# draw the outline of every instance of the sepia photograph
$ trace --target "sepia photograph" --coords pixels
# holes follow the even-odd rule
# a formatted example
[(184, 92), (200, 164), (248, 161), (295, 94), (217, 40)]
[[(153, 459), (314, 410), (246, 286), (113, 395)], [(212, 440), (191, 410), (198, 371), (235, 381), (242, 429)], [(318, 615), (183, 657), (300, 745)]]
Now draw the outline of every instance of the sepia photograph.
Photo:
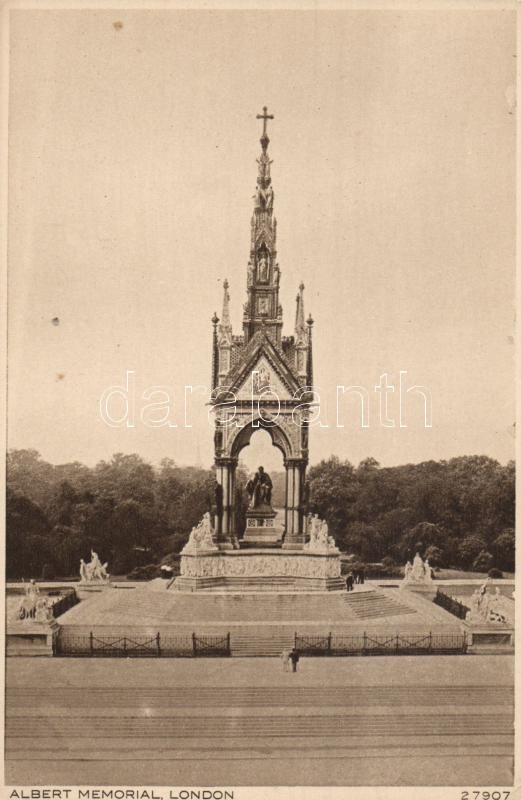
[(4, 797), (17, 800), (244, 800), (256, 786), (268, 797), (401, 797), (407, 790), (437, 787), (431, 796), (467, 800), (514, 800), (515, 496), (516, 4), (303, 4), (294, 7), (127, 3), (12, 3), (4, 5), (6, 361)]

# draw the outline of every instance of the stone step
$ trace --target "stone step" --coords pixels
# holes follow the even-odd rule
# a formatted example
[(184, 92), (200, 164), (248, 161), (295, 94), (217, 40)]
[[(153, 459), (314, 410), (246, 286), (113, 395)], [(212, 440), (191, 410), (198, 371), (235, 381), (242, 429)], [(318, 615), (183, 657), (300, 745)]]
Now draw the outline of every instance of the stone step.
[(267, 687), (192, 687), (156, 689), (142, 688), (80, 688), (62, 687), (58, 693), (53, 689), (27, 687), (22, 689), (10, 688), (6, 695), (6, 713), (21, 713), (27, 708), (30, 712), (40, 708), (73, 709), (107, 707), (111, 708), (132, 707), (146, 708), (159, 707), (176, 708), (191, 707), (195, 708), (216, 707), (262, 707), (285, 706), (294, 708), (312, 706), (333, 706), (360, 709), (377, 706), (393, 707), (410, 705), (423, 706), (427, 701), (430, 706), (503, 706), (511, 708), (514, 697), (513, 688), (492, 686), (485, 689), (480, 686), (451, 687), (433, 686), (398, 687), (389, 685), (354, 687), (302, 687), (289, 686)]
[(507, 720), (503, 714), (408, 714), (401, 718), (396, 715), (358, 715), (347, 714), (271, 715), (255, 716), (242, 713), (236, 716), (195, 716), (189, 713), (160, 719), (145, 717), (104, 717), (101, 726), (99, 718), (86, 716), (49, 718), (31, 717), (10, 717), (6, 719), (5, 735), (7, 740), (17, 737), (37, 739), (58, 735), (65, 740), (72, 738), (95, 738), (99, 740), (100, 734), (105, 739), (129, 737), (182, 738), (196, 739), (215, 736), (221, 738), (253, 735), (257, 737), (316, 736), (338, 737), (356, 733), (358, 737), (375, 735), (390, 736), (402, 733), (406, 724), (408, 735), (420, 736), (449, 734), (454, 735), (473, 734), (484, 729), (488, 735), (504, 735), (513, 733), (512, 722)]
[[(117, 707), (117, 712), (113, 707), (67, 709), (67, 715), (73, 718), (82, 719), (86, 717), (97, 720), (102, 727), (104, 719), (118, 717), (122, 719), (130, 719), (157, 718), (159, 725), (164, 718), (178, 718), (181, 713), (184, 717), (188, 712), (191, 717), (213, 717), (217, 718), (245, 716), (246, 707), (204, 707), (184, 709), (172, 708), (166, 704), (162, 706), (148, 706), (141, 708), (130, 706)], [(319, 706), (302, 706), (296, 707), (282, 704), (277, 706), (256, 706), (255, 716), (271, 718), (275, 715), (290, 718), (297, 717), (301, 719), (308, 717), (326, 716), (332, 714), (338, 714), (339, 708), (334, 704)], [(417, 713), (417, 706), (402, 705), (398, 708), (394, 706), (376, 705), (362, 709), (354, 708), (344, 712), (350, 716), (362, 713), (364, 717), (381, 716), (399, 717), (403, 720)], [(507, 723), (512, 722), (512, 712), (506, 713), (504, 707), (486, 705), (479, 708), (479, 714), (485, 717), (501, 714)], [(63, 716), (63, 707), (57, 709), (49, 706), (44, 710), (51, 726)], [(9, 713), (8, 717), (28, 720), (34, 717), (34, 713), (19, 710)], [(476, 706), (458, 706), (458, 714), (464, 716), (476, 714)], [(440, 715), (438, 707), (425, 705), (422, 710), (425, 715)], [(43, 711), (41, 706), (38, 711)]]
[(512, 753), (513, 734), (481, 734), (426, 735), (419, 738), (405, 734), (397, 734), (392, 737), (373, 735), (369, 737), (361, 737), (356, 734), (325, 739), (321, 737), (278, 737), (271, 742), (249, 737), (229, 737), (223, 741), (211, 737), (201, 738), (196, 741), (178, 738), (167, 739), (154, 737), (126, 739), (119, 744), (112, 739), (96, 738), (89, 740), (77, 737), (69, 739), (66, 748), (57, 737), (36, 740), (22, 737), (9, 740), (6, 746), (6, 756), (11, 760), (27, 760), (27, 753), (31, 751), (32, 761), (60, 760), (99, 760), (136, 758), (142, 760), (152, 753), (154, 761), (160, 759), (174, 760), (215, 758), (220, 760), (268, 758), (293, 758), (312, 757), (320, 759), (355, 757), (360, 753), (379, 759), (386, 757), (410, 757), (413, 752), (424, 755), (433, 751), (438, 755), (456, 756), (466, 754), (484, 753), (489, 756)]
[(412, 614), (416, 613), (415, 609), (410, 607), (400, 600), (378, 590), (370, 592), (346, 592), (343, 598), (346, 605), (353, 611), (357, 618), (362, 619), (367, 619), (380, 618), (405, 614)]

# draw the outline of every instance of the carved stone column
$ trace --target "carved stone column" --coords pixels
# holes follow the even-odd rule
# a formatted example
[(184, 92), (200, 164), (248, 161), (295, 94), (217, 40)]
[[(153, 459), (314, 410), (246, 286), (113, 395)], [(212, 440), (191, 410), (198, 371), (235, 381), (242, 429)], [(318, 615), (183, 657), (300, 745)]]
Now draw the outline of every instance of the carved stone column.
[(303, 515), (302, 511), (303, 505), (303, 483), (306, 464), (304, 460), (300, 459), (286, 459), (287, 479), (286, 510), (286, 532), (283, 545), (284, 549), (302, 549), (305, 538), (303, 527)]
[(237, 463), (236, 459), (222, 458), (216, 460), (216, 473), (217, 479), (222, 487), (222, 519), (220, 527), (217, 531), (216, 542), (220, 549), (233, 549), (236, 536), (234, 527), (235, 523), (234, 503), (235, 485), (235, 471)]

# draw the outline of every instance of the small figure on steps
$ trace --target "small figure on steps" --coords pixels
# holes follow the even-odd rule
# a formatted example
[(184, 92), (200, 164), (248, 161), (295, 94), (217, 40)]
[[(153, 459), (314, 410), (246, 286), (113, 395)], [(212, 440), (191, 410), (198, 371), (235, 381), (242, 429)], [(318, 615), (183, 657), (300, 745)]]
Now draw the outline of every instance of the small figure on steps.
[(292, 665), (292, 672), (296, 672), (297, 671), (297, 667), (300, 657), (298, 651), (294, 648), (293, 648), (290, 653), (290, 658)]

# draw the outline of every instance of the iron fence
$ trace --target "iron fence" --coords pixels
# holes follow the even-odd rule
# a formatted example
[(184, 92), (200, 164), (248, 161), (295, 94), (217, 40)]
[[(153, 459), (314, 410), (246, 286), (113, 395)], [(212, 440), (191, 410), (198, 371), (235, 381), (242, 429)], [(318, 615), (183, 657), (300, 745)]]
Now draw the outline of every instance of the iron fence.
[(294, 647), (301, 655), (312, 656), (350, 656), (373, 655), (402, 655), (443, 654), (463, 654), (467, 652), (467, 639), (465, 633), (398, 634), (389, 635), (381, 634), (369, 634), (365, 632), (356, 635), (330, 634), (326, 636), (315, 636), (295, 634)]
[(92, 632), (85, 634), (73, 634), (62, 629), (56, 638), (54, 648), (54, 655), (69, 657), (204, 657), (213, 656), (223, 657), (231, 654), (229, 632), (225, 637), (190, 634), (184, 635), (169, 635), (158, 632), (153, 636), (122, 636), (96, 635)]
[(71, 608), (79, 603), (80, 601), (74, 589), (68, 591), (56, 600), (52, 605), (52, 613), (55, 618), (63, 614)]
[(460, 619), (465, 619), (467, 614), (470, 609), (464, 604), (443, 592), (438, 588), (433, 602)]

